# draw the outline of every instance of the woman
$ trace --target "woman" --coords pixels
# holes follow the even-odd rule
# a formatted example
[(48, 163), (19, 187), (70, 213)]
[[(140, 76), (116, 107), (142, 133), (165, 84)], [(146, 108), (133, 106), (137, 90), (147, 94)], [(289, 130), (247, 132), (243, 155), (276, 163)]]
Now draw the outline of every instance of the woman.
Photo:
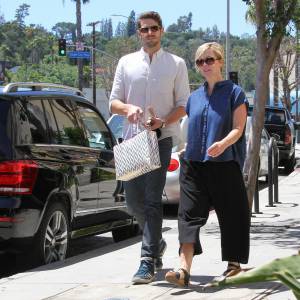
[(221, 240), (222, 260), (228, 262), (227, 270), (222, 274), (222, 278), (236, 274), (241, 270), (240, 263), (247, 264), (249, 253), (249, 241), (250, 215), (245, 187), (241, 170), (245, 159), (246, 145), (244, 131), (247, 115), (247, 108), (248, 104), (244, 93), (240, 87), (234, 84), (229, 80), (223, 80), (222, 69), (224, 62), (224, 50), (220, 44), (212, 42), (201, 45), (196, 52), (195, 59), (197, 71), (201, 73), (206, 81), (201, 87), (190, 95), (186, 109), (189, 119), (187, 144), (184, 156), (181, 160), (181, 169), (180, 178), (181, 196), (178, 214), (178, 222), (180, 249), (180, 268), (176, 271), (170, 271), (165, 275), (166, 280), (179, 286), (187, 286), (189, 282), (190, 272), (193, 256), (203, 253), (199, 238), (200, 228), (207, 222), (210, 207), (214, 208), (218, 218), (221, 234)]

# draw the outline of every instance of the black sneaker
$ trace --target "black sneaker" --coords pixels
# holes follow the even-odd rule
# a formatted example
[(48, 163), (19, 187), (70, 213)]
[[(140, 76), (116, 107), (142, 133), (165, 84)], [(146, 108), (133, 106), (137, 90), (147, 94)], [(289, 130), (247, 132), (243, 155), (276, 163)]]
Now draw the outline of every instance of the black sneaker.
[(160, 245), (160, 251), (159, 256), (155, 261), (155, 270), (157, 271), (162, 269), (163, 265), (162, 257), (164, 254), (167, 248), (167, 244), (165, 240), (163, 239), (162, 238)]
[(138, 270), (134, 276), (133, 275), (132, 282), (135, 284), (145, 284), (149, 283), (153, 281), (155, 277), (154, 274), (154, 260), (151, 258), (147, 259), (142, 259)]

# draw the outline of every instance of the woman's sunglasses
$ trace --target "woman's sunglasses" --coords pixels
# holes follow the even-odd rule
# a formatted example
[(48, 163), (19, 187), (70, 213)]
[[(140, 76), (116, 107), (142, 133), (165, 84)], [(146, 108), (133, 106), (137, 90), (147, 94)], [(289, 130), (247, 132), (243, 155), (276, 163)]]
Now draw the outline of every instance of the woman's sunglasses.
[(151, 32), (157, 32), (161, 27), (157, 25), (153, 25), (155, 26), (145, 27), (143, 27), (138, 30), (142, 33), (148, 33), (151, 29)]
[(216, 60), (220, 60), (219, 58), (209, 57), (208, 57), (204, 59), (197, 59), (196, 61), (196, 65), (199, 67), (204, 65), (204, 63), (208, 65), (212, 65), (214, 64)]

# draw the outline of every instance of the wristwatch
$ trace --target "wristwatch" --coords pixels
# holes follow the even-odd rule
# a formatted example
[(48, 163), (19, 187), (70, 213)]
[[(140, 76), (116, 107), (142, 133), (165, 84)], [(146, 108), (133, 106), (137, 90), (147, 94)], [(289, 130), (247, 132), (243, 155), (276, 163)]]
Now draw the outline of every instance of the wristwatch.
[(160, 128), (165, 128), (166, 126), (166, 122), (162, 120), (162, 124)]

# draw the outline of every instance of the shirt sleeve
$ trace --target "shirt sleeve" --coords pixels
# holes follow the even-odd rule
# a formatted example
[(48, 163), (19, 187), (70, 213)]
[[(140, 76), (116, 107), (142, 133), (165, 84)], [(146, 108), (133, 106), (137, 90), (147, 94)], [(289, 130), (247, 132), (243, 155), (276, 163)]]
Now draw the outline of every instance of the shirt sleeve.
[(109, 110), (111, 113), (111, 104), (112, 100), (116, 100), (117, 99), (125, 103), (125, 86), (124, 81), (123, 66), (122, 59), (120, 59), (117, 66), (115, 74), (112, 88), (109, 100)]
[(185, 63), (183, 59), (180, 59), (179, 63), (178, 64), (178, 68), (174, 84), (175, 100), (175, 107), (183, 106), (184, 107), (186, 106), (187, 100), (190, 94), (190, 93), (187, 68)]
[(233, 96), (232, 102), (233, 100), (232, 107), (232, 111), (233, 111), (238, 107), (243, 104), (246, 104), (247, 110), (249, 105), (248, 100), (244, 92), (240, 87), (235, 85), (234, 87)]

